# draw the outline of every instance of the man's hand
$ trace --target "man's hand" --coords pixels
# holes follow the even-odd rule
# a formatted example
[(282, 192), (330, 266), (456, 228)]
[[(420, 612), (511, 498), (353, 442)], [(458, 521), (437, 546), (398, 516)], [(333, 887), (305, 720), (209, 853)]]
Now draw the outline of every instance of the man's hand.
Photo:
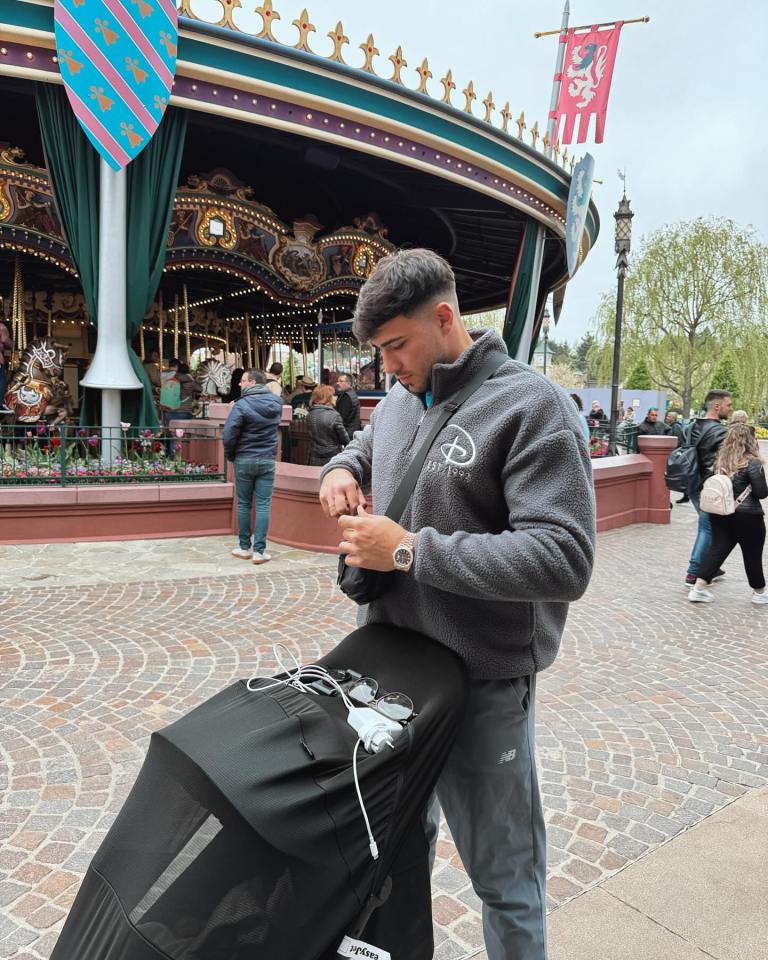
[(343, 538), (339, 546), (340, 552), (346, 554), (346, 565), (384, 572), (395, 570), (393, 554), (407, 533), (403, 527), (387, 517), (369, 515), (360, 505), (355, 516), (340, 516), (338, 523), (342, 530)]
[(343, 468), (337, 468), (330, 471), (323, 479), (319, 493), (320, 501), (325, 515), (331, 517), (339, 517), (345, 514), (356, 514), (359, 507), (366, 507), (366, 499), (359, 485), (353, 475), (347, 470)]

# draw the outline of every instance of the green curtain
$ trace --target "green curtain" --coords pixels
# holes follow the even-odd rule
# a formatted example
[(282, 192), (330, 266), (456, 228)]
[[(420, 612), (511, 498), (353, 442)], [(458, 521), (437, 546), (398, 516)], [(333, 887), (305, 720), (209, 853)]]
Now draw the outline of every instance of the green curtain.
[(533, 269), (538, 228), (536, 222), (529, 220), (525, 229), (515, 269), (516, 275), (515, 283), (504, 323), (503, 336), (509, 355), (515, 358), (525, 326), (531, 290)]
[(93, 323), (97, 322), (99, 224), (99, 157), (81, 128), (70, 106), (63, 86), (38, 82), (36, 89), (36, 104), (46, 164), (69, 248), (79, 273), (89, 316)]
[(124, 421), (151, 427), (159, 424), (148, 378), (140, 360), (130, 344), (138, 332), (146, 312), (153, 301), (161, 280), (167, 252), (167, 238), (177, 186), (186, 133), (186, 111), (169, 108), (149, 144), (127, 168), (127, 215), (128, 225), (127, 246), (128, 250), (126, 320), (129, 354), (134, 370), (144, 385), (143, 391), (124, 391), (122, 395), (122, 413)]

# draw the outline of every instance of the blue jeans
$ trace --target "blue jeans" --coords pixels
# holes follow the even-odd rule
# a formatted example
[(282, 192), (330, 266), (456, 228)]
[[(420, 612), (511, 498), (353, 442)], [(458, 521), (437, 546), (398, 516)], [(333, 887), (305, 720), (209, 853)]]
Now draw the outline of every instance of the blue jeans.
[(234, 469), (236, 484), (239, 545), (243, 549), (247, 550), (251, 549), (252, 526), (251, 521), (252, 507), (255, 493), (256, 511), (256, 522), (252, 545), (254, 553), (263, 553), (265, 549), (270, 517), (270, 510), (275, 474), (275, 459), (242, 459), (235, 461)]
[(472, 680), (468, 709), (449, 757), (437, 783), (436, 798), (427, 815), (426, 832), (433, 864), (441, 806), (456, 846), (474, 888), (482, 903), (483, 932), (488, 960), (546, 960), (546, 834), (535, 766), (534, 723), (536, 676), (504, 680)]
[(698, 524), (697, 533), (690, 558), (687, 573), (691, 576), (698, 576), (704, 560), (711, 549), (712, 543), (712, 528), (710, 515), (700, 509), (700, 493), (690, 494), (691, 502), (698, 514)]

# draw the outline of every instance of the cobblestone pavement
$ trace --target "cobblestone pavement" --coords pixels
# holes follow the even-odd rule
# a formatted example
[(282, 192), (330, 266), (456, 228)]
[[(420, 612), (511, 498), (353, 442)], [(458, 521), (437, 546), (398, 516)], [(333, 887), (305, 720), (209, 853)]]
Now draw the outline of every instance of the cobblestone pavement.
[[(121, 806), (142, 761), (148, 736), (239, 676), (272, 669), (271, 646), (275, 641), (294, 642), (307, 662), (332, 645), (354, 625), (354, 607), (335, 593), (333, 558), (278, 549), (273, 563), (257, 568), (228, 557), (231, 538), (0, 548), (0, 723), (2, 727), (0, 837), (0, 957), (28, 960), (48, 957), (86, 866)], [(731, 558), (713, 605), (688, 605), (681, 581), (693, 533), (693, 511), (679, 507), (671, 527), (637, 526), (600, 535), (596, 574), (586, 597), (572, 608), (560, 658), (540, 679), (537, 717), (540, 775), (548, 823), (550, 908), (575, 897), (742, 794), (768, 782), (768, 610), (752, 607), (739, 558)], [(443, 833), (433, 881), (438, 960), (475, 956), (482, 947), (478, 903), (447, 833)]]

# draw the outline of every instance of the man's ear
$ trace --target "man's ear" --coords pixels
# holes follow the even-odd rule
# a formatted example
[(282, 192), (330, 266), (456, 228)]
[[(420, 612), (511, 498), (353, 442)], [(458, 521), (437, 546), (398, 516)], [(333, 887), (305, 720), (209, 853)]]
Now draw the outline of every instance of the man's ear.
[(452, 329), (455, 322), (456, 316), (455, 310), (449, 302), (445, 301), (440, 301), (434, 308), (436, 320), (438, 320), (441, 332), (445, 334), (449, 333)]

